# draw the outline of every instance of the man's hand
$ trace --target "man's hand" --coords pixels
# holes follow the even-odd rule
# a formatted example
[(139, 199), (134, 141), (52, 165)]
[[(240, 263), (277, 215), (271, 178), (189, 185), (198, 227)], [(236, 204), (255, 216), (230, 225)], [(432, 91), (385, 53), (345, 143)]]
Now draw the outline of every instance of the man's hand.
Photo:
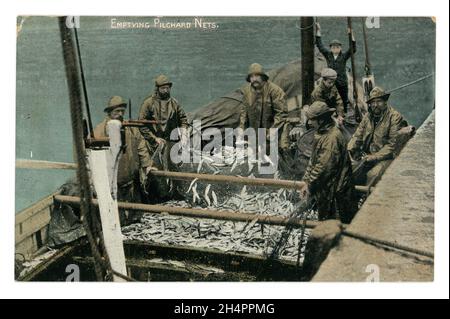
[(340, 115), (338, 115), (337, 120), (338, 125), (341, 126), (344, 124), (344, 117)]
[(157, 169), (158, 168), (151, 166), (149, 166), (145, 168), (145, 172), (147, 176), (151, 171), (156, 171)]
[(303, 181), (299, 182), (299, 187), (298, 191), (302, 199), (303, 198), (308, 197), (310, 193), (309, 192), (309, 187), (307, 183)]
[(378, 160), (377, 156), (373, 155), (365, 155), (367, 156), (363, 157), (363, 159), (365, 162), (370, 163), (378, 161)]
[(166, 141), (164, 139), (160, 138), (157, 137), (156, 140), (157, 144), (160, 145), (165, 143)]

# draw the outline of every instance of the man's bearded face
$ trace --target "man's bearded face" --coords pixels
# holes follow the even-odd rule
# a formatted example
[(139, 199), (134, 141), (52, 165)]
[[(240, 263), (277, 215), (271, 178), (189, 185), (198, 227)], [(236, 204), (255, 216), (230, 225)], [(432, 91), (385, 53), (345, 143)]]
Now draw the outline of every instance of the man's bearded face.
[(250, 76), (250, 82), (253, 88), (256, 89), (260, 89), (262, 86), (264, 81), (263, 80), (261, 75), (257, 74), (254, 74)]
[(169, 85), (166, 85), (159, 87), (158, 90), (159, 95), (162, 100), (166, 100), (170, 98), (170, 94), (171, 88)]

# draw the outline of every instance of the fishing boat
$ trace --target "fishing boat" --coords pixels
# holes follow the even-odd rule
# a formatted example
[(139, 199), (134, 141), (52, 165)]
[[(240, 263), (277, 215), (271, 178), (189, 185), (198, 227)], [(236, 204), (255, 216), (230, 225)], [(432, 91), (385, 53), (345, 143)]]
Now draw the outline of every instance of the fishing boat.
[[(302, 272), (301, 262), (279, 258), (269, 258), (265, 255), (254, 254), (199, 247), (130, 240), (124, 240), (123, 244), (126, 261), (126, 280), (151, 281), (248, 281), (263, 280), (286, 281), (303, 281), (311, 279)], [(89, 241), (83, 236), (54, 250), (49, 248), (49, 225), (56, 208), (62, 204), (80, 205), (79, 199), (70, 198), (58, 191), (45, 197), (16, 215), (15, 232), (16, 254), (16, 281), (65, 281), (73, 278), (74, 264), (79, 272), (78, 280), (87, 281), (95, 281), (95, 259), (89, 246)], [(325, 60), (311, 48), (311, 43), (305, 44), (305, 52), (310, 52), (309, 56), (289, 63), (282, 67), (269, 72), (270, 79), (286, 91), (289, 116), (294, 127), (302, 128), (305, 85), (319, 78), (321, 69), (326, 66)], [(126, 211), (134, 210), (173, 215), (182, 218), (217, 219), (239, 223), (249, 223), (302, 229), (302, 236), (306, 228), (313, 229), (318, 223), (314, 221), (306, 221), (299, 218), (248, 215), (228, 212), (204, 212), (193, 209), (173, 208), (135, 203), (119, 203), (119, 207)], [(198, 119), (202, 121), (203, 128), (214, 127), (222, 129), (226, 127), (236, 127), (238, 122), (237, 111), (242, 101), (242, 95), (238, 89), (199, 109), (190, 116), (192, 120)], [(350, 101), (353, 106), (346, 128), (349, 137), (357, 124), (354, 120), (356, 111), (364, 113), (368, 110), (363, 98), (371, 84), (367, 84), (367, 79), (361, 83), (353, 82), (354, 74), (349, 74), (350, 83), (349, 88)], [(293, 136), (298, 152), (307, 159), (312, 135), (311, 131), (300, 130), (299, 136)], [(242, 180), (242, 184), (249, 183), (295, 189), (295, 180), (272, 180), (254, 178)], [(39, 163), (35, 161), (35, 167), (65, 169), (75, 169), (77, 165), (68, 163)], [(212, 182), (217, 182), (207, 174), (185, 175), (181, 172), (171, 177), (187, 180), (202, 179)], [(380, 172), (380, 176), (370, 185), (358, 185), (357, 189), (363, 199), (367, 197), (384, 172)], [(303, 39), (311, 38), (311, 34), (302, 34)], [(310, 75), (308, 79), (303, 75), (306, 70)], [(32, 163), (21, 167), (34, 168)], [(307, 25), (312, 21), (301, 21)], [(308, 65), (304, 61), (314, 62)]]

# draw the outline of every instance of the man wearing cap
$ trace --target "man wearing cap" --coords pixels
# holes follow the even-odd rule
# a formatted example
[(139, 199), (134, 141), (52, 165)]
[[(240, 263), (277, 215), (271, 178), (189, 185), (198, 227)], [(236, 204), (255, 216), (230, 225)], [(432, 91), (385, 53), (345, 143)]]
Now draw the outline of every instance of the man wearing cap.
[[(161, 144), (165, 143), (170, 140), (170, 135), (173, 129), (180, 128), (188, 129), (188, 123), (186, 115), (183, 109), (177, 100), (171, 97), (172, 82), (164, 75), (159, 75), (155, 80), (155, 90), (153, 94), (145, 99), (140, 109), (139, 118), (141, 120), (154, 120), (158, 121), (158, 124), (154, 124), (149, 127), (144, 127), (140, 128), (141, 132), (145, 139), (149, 142), (150, 146), (154, 148)], [(182, 135), (182, 139), (186, 138), (186, 135)]]
[(345, 223), (349, 223), (353, 217), (357, 209), (357, 203), (353, 199), (354, 186), (352, 180), (352, 173), (351, 162), (348, 154), (346, 141), (340, 129), (336, 126), (332, 116), (335, 110), (322, 101), (316, 101), (309, 107), (305, 113), (308, 120), (311, 126), (317, 129), (314, 138), (312, 153), (306, 171), (300, 184), (300, 193), (303, 197), (309, 194), (315, 199), (316, 206), (319, 216), (319, 220), (333, 219), (338, 218)]
[[(142, 202), (142, 197), (139, 172), (140, 168), (145, 171), (152, 168), (152, 163), (148, 148), (143, 137), (138, 129), (133, 127), (125, 127), (125, 141), (126, 147), (124, 153), (122, 153), (119, 161), (117, 181), (118, 185), (118, 196), (119, 200), (138, 202)], [(107, 128), (107, 123), (111, 120), (118, 120), (122, 122), (127, 105), (123, 98), (119, 96), (114, 96), (109, 99), (108, 105), (104, 109), (106, 116), (103, 121), (96, 126), (94, 130), (94, 135), (96, 138), (101, 137), (108, 137)], [(121, 213), (121, 221), (126, 223), (134, 217), (130, 215), (126, 219)]]
[[(188, 126), (187, 117), (183, 109), (177, 100), (171, 96), (172, 83), (167, 76), (161, 74), (155, 80), (155, 89), (153, 94), (145, 99), (140, 109), (139, 120), (154, 120), (159, 123), (140, 128), (142, 134), (147, 141), (152, 154), (157, 152), (160, 162), (153, 164), (159, 169), (174, 171), (178, 171), (178, 166), (171, 160), (170, 151), (175, 142), (170, 140), (171, 132), (176, 129), (182, 145), (186, 145), (188, 138), (187, 132)], [(176, 197), (181, 198), (178, 182), (171, 181), (167, 182), (165, 178), (150, 177), (152, 178), (146, 178), (142, 181), (146, 186), (145, 188), (152, 191), (152, 200), (157, 202), (166, 199)]]
[(387, 167), (391, 162), (394, 157), (400, 132), (400, 130), (408, 125), (401, 114), (387, 103), (390, 94), (379, 87), (376, 87), (371, 90), (367, 103), (369, 112), (363, 118), (348, 144), (348, 149), (353, 159), (357, 160), (362, 159), (365, 164), (361, 176), (357, 181), (358, 184), (362, 183), (370, 186), (376, 179)]
[[(250, 65), (246, 79), (247, 83), (241, 90), (243, 94), (243, 107), (241, 111), (239, 127), (244, 130), (249, 127), (256, 129), (261, 128), (269, 129), (274, 128), (282, 129), (285, 122), (286, 111), (287, 109), (285, 92), (278, 86), (269, 80), (269, 76), (264, 71), (261, 65), (256, 62)], [(279, 144), (280, 149), (287, 149), (288, 145), (288, 137), (287, 132), (282, 132)]]
[[(335, 85), (343, 101), (344, 106), (344, 110), (346, 113), (349, 101), (348, 98), (348, 82), (346, 70), (346, 66), (347, 60), (351, 57), (351, 53), (350, 48), (346, 51), (342, 53), (342, 44), (339, 40), (335, 40), (331, 41), (329, 45), (329, 49), (324, 46), (321, 39), (321, 31), (320, 24), (316, 22), (316, 46), (326, 59), (328, 67), (336, 71), (337, 73), (337, 77)], [(353, 52), (356, 53), (356, 42), (352, 31), (348, 28), (348, 33), (352, 33), (352, 42)]]
[(321, 74), (321, 78), (318, 84), (313, 91), (311, 95), (312, 102), (316, 101), (320, 101), (324, 102), (331, 108), (335, 108), (337, 115), (337, 122), (341, 125), (343, 124), (345, 116), (344, 107), (342, 99), (335, 85), (335, 82), (337, 78), (337, 73), (333, 69), (327, 68), (323, 68)]

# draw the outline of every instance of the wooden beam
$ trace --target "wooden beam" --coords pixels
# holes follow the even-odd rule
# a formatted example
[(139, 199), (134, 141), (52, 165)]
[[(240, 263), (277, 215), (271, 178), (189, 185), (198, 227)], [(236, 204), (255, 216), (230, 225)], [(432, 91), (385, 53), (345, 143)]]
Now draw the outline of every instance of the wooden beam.
[[(263, 215), (251, 213), (214, 210), (177, 207), (158, 205), (153, 205), (133, 203), (123, 202), (118, 202), (118, 207), (125, 210), (132, 210), (146, 212), (188, 217), (242, 222), (250, 222), (256, 219), (258, 223), (272, 225), (284, 226), (291, 225), (294, 227), (302, 227), (303, 220), (300, 218), (288, 218), (281, 216), (277, 216)], [(55, 197), (55, 201), (61, 202), (73, 205), (79, 205), (80, 201), (80, 197), (57, 195)], [(318, 225), (319, 222), (313, 221), (306, 221), (306, 228), (313, 228)], [(93, 205), (98, 206), (98, 201), (93, 199)]]

